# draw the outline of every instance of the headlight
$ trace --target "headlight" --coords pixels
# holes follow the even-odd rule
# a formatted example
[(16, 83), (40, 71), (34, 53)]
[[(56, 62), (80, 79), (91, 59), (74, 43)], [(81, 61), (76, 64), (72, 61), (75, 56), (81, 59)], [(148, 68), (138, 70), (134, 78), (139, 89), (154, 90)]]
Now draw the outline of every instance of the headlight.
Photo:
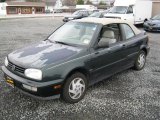
[(9, 64), (8, 59), (6, 56), (5, 61), (5, 66), (8, 66), (8, 62)]
[(26, 69), (25, 72), (25, 76), (30, 78), (38, 80), (42, 80), (42, 71), (37, 69)]

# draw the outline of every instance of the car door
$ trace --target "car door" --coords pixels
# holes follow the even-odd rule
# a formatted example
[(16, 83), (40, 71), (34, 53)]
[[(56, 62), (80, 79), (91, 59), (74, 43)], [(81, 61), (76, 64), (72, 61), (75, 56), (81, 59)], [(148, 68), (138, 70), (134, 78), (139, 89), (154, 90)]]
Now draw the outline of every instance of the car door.
[(83, 11), (83, 17), (88, 17), (88, 12), (87, 11)]
[(84, 18), (83, 17), (83, 11), (79, 11), (77, 18), (78, 19)]
[(126, 58), (126, 62), (125, 60), (127, 66), (132, 66), (134, 63), (136, 57), (139, 51), (140, 47), (140, 46), (143, 42), (144, 41), (140, 40), (141, 38), (136, 35), (135, 34), (131, 27), (127, 24), (120, 24), (120, 28), (122, 32), (123, 39), (122, 43), (124, 47), (123, 47), (125, 51), (124, 50), (124, 55), (125, 53), (127, 60)]
[[(124, 47), (121, 41), (120, 42), (121, 37), (122, 39), (120, 29), (118, 24), (112, 24), (108, 27), (104, 26), (102, 29), (101, 33), (102, 35), (104, 31), (112, 31), (116, 34), (121, 36), (116, 36), (114, 35), (115, 38), (113, 39), (116, 39), (116, 42), (112, 44), (108, 45), (110, 46), (108, 47), (93, 49), (91, 51), (92, 54), (90, 63), (91, 67), (91, 83), (95, 84), (94, 83), (99, 81), (125, 68), (125, 63), (126, 55), (124, 53)], [(117, 31), (119, 31), (119, 33), (115, 33)]]

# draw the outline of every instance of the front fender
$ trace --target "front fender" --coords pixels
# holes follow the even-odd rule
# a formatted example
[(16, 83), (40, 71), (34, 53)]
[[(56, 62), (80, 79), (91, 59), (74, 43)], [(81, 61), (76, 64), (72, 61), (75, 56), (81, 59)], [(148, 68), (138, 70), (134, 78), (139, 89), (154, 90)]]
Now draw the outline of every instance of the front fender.
[(87, 70), (90, 69), (86, 67), (89, 61), (90, 55), (89, 53), (88, 55), (86, 55), (82, 57), (76, 58), (72, 60), (62, 63), (46, 69), (47, 70), (43, 70), (43, 80), (46, 81), (54, 80), (59, 79), (65, 79), (68, 74), (75, 69), (79, 68), (83, 68)]

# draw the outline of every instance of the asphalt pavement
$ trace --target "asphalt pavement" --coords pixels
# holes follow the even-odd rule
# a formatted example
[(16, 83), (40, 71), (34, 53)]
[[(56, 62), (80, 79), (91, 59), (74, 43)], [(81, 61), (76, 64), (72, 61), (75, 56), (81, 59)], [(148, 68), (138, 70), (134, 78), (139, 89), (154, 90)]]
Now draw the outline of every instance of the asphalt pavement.
[[(160, 119), (160, 33), (156, 33), (148, 32), (150, 40), (151, 51), (147, 59), (146, 67), (141, 71), (135, 71), (131, 69), (126, 70), (92, 86), (88, 89), (84, 99), (78, 103), (74, 104), (68, 104), (60, 99), (47, 101), (43, 101), (32, 98), (25, 95), (7, 85), (3, 78), (2, 72), (0, 68), (0, 120), (61, 120), (156, 120)], [(35, 18), (4, 20), (0, 20), (0, 66), (3, 66), (5, 56), (12, 51), (23, 47), (43, 40), (58, 27), (63, 24), (62, 18), (55, 18), (50, 17), (46, 18)]]

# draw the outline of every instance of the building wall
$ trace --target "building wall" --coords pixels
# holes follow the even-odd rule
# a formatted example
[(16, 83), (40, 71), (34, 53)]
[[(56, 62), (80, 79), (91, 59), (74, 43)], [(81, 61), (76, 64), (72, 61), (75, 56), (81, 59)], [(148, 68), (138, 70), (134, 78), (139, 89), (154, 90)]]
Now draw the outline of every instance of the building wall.
[(154, 16), (158, 14), (160, 14), (160, 2), (153, 2), (152, 12), (152, 16)]
[(7, 4), (5, 3), (0, 3), (0, 15), (6, 15), (6, 8)]
[(35, 14), (40, 14), (45, 13), (45, 7), (34, 7), (35, 11)]
[(54, 6), (47, 6), (46, 5), (45, 10), (50, 10), (50, 12), (53, 12), (54, 10)]
[(6, 8), (7, 12), (7, 14), (18, 14), (19, 10), (18, 12), (18, 7), (11, 7), (7, 6)]
[(16, 6), (7, 6), (6, 11), (7, 9), (7, 14), (41, 14), (45, 12), (45, 8), (43, 7), (38, 7), (26, 6), (28, 7), (22, 6), (24, 7)]

